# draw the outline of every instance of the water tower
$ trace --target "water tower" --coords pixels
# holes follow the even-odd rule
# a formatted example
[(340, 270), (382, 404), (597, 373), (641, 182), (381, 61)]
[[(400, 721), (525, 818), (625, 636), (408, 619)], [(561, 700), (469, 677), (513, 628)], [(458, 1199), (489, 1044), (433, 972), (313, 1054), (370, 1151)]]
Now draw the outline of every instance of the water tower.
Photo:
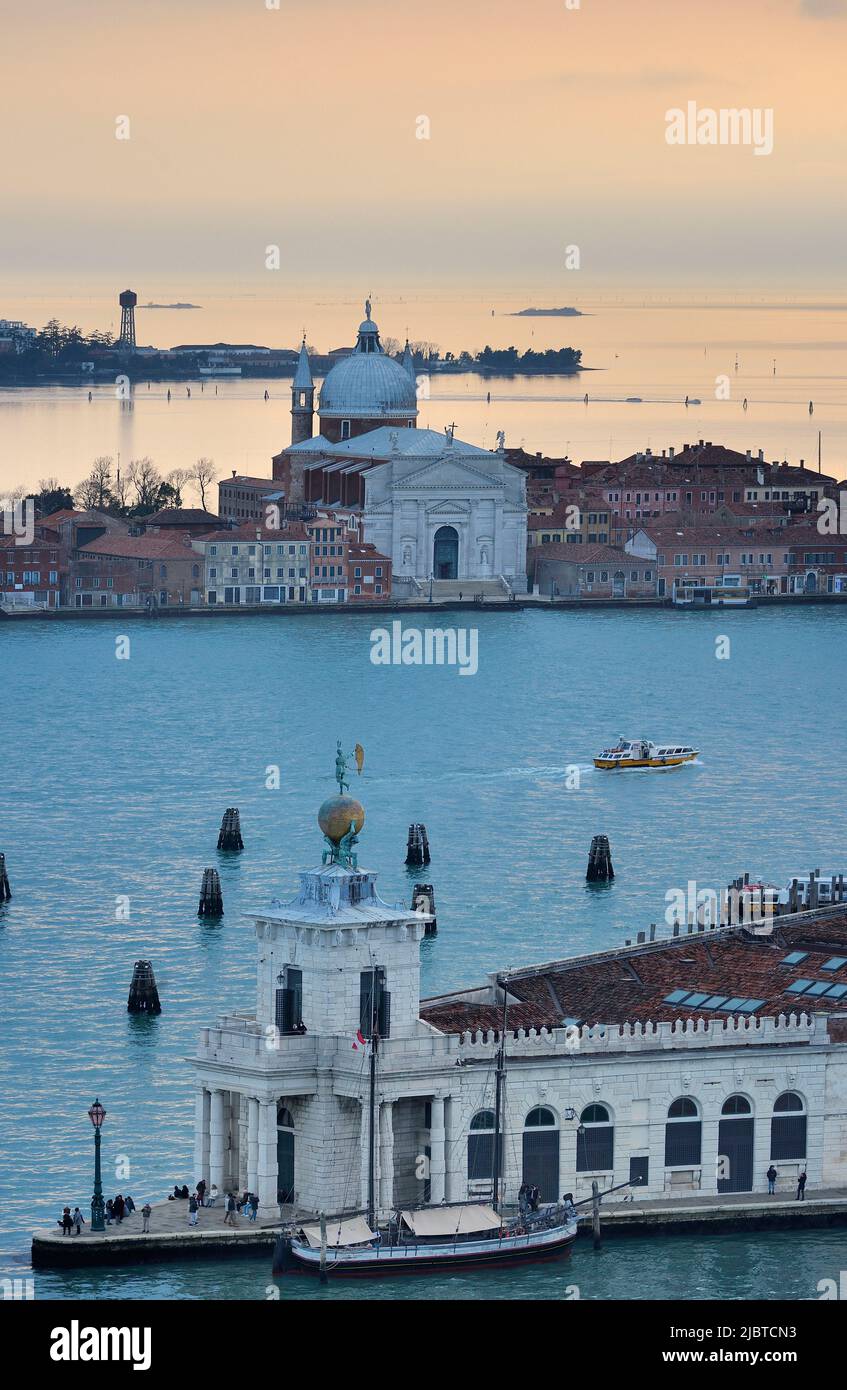
[(130, 290), (124, 290), (119, 297), (119, 301), (121, 308), (121, 326), (119, 342), (119, 346), (130, 351), (134, 351), (136, 347), (135, 318), (135, 309), (137, 302), (137, 294)]

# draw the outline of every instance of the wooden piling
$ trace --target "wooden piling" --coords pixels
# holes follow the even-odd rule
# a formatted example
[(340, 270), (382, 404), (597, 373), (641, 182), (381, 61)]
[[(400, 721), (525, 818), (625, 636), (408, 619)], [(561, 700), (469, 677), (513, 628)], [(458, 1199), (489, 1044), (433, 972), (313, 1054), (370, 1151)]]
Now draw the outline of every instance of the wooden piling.
[(203, 875), (198, 911), (198, 917), (209, 919), (222, 917), (224, 911), (219, 872), (213, 868), (205, 868)]
[(12, 895), (6, 868), (5, 854), (0, 852), (0, 902), (11, 900)]
[(425, 936), (433, 936), (437, 934), (437, 921), (435, 915), (434, 888), (429, 884), (415, 884), (413, 890), (411, 908), (413, 912), (422, 912), (432, 915), (433, 920), (425, 924)]
[(126, 1011), (137, 1014), (160, 1014), (161, 1010), (158, 992), (151, 962), (146, 960), (140, 960), (135, 962)]
[(409, 828), (407, 842), (407, 854), (405, 862), (407, 866), (421, 866), (430, 864), (430, 854), (426, 826), (420, 823), (413, 823)]
[(613, 880), (615, 876), (611, 859), (609, 842), (606, 835), (597, 835), (592, 838), (589, 854), (588, 866), (586, 876), (586, 880), (590, 882), (604, 882)]
[(594, 1250), (600, 1250), (602, 1242), (601, 1238), (600, 1205), (599, 1187), (597, 1180), (592, 1180), (592, 1232), (593, 1246)]
[(238, 808), (227, 808), (223, 817), (219, 834), (217, 846), (218, 850), (239, 851), (244, 848), (240, 826), (240, 814)]
[(320, 1261), (319, 1282), (324, 1284), (328, 1282), (327, 1266), (327, 1226), (325, 1213), (322, 1210), (319, 1217), (320, 1227)]

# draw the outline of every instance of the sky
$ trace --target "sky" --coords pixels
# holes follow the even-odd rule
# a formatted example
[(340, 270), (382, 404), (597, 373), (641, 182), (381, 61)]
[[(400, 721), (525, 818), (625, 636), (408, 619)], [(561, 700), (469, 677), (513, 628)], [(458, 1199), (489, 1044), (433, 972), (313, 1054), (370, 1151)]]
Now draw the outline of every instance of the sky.
[[(844, 293), (847, 0), (426, 0), (0, 0), (0, 262), (4, 277), (83, 284), (100, 272), (133, 281), (152, 272), (216, 277), (233, 284), (264, 276), (267, 247), (277, 246), (288, 282), (380, 283), (560, 281), (569, 246), (578, 246), (581, 285), (726, 285)], [(748, 146), (670, 146), (665, 113), (691, 102), (705, 108), (759, 108), (773, 112), (774, 152), (761, 158)]]

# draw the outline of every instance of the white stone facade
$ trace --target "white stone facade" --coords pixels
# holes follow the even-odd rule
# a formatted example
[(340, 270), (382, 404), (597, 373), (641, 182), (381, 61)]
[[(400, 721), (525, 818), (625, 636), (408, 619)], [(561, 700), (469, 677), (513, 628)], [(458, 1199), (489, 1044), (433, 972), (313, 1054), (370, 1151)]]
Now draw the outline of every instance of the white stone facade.
[[(256, 916), (257, 992), (255, 1012), (230, 1014), (202, 1033), (196, 1058), (195, 1180), (257, 1192), (265, 1213), (283, 1194), (304, 1210), (336, 1212), (367, 1207), (370, 1127), (370, 1053), (357, 1044), (363, 972), (382, 971), (391, 1011), (378, 1047), (375, 1115), (376, 1193), (380, 1212), (424, 1201), (455, 1201), (491, 1192), (486, 1174), (469, 1177), (469, 1139), (473, 1117), (494, 1107), (496, 1041), (493, 1035), (442, 1033), (419, 1017), (420, 947), (427, 918), (379, 899), (373, 874), (332, 863), (302, 876), (296, 900)], [(775, 1103), (790, 1092), (805, 1134), (804, 1150), (774, 1161), (781, 1191), (790, 1189), (806, 1167), (810, 1190), (847, 1181), (847, 1053), (843, 1016), (819, 1014), (508, 1032), (503, 1132), (504, 1197), (512, 1201), (526, 1175), (526, 1155), (544, 1151), (549, 1184), (583, 1198), (596, 1178), (602, 1189), (629, 1183), (633, 1172), (646, 1166), (645, 1197), (715, 1192), (726, 1173), (726, 1135), (733, 1125), (751, 1131), (749, 1191), (766, 1191)], [(610, 1160), (578, 1171), (578, 1125), (591, 1106), (603, 1106), (612, 1129)], [(683, 1099), (695, 1105), (698, 1159), (665, 1163), (669, 1108)], [(296, 978), (305, 1032), (279, 1031), (279, 994)], [(525, 1121), (540, 1106), (550, 1124), (534, 1128)], [(497, 984), (475, 994), (497, 1003)]]

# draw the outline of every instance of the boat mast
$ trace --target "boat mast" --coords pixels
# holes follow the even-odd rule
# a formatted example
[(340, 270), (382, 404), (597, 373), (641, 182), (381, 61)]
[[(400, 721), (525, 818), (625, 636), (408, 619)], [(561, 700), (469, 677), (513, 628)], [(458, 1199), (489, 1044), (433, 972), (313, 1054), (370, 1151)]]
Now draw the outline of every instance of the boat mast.
[(376, 1146), (376, 1091), (377, 1057), (379, 1036), (378, 1027), (378, 1015), (376, 1007), (376, 987), (377, 973), (375, 968), (373, 974), (373, 989), (371, 997), (371, 1038), (369, 1113), (368, 1189), (368, 1222), (371, 1229), (375, 1229), (376, 1211), (375, 1176)]
[(493, 1209), (499, 1213), (500, 1205), (499, 1197), (501, 1174), (501, 1145), (500, 1138), (506, 1063), (505, 1040), (507, 1022), (508, 994), (504, 981), (498, 977), (497, 984), (503, 991), (503, 1010), (500, 1034), (500, 1044), (497, 1055), (496, 1069), (494, 1147), (492, 1167), (493, 1189)]

